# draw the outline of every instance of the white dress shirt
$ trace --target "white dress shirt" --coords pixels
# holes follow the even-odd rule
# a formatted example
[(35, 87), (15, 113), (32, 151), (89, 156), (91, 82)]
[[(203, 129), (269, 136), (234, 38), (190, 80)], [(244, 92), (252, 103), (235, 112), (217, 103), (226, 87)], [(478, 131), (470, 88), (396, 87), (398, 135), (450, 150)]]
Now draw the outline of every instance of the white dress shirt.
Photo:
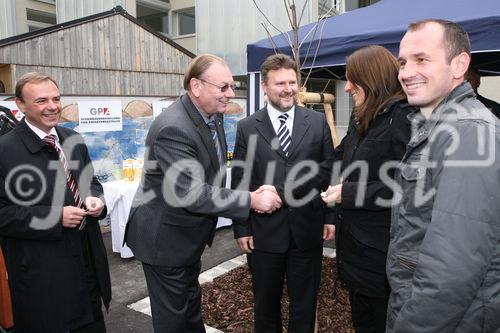
[(56, 139), (55, 142), (57, 146), (60, 150), (64, 152), (62, 149), (57, 132), (53, 126), (48, 134), (44, 131), (32, 124), (25, 118), (26, 123), (31, 130), (42, 140), (47, 136), (50, 135), (54, 135)]
[(290, 133), (290, 135), (293, 139), (293, 124), (294, 118), (295, 106), (293, 106), (289, 111), (285, 112), (280, 111), (275, 108), (269, 103), (266, 106), (268, 114), (272, 124), (275, 131), (275, 133), (277, 133), (281, 123), (279, 119), (279, 116), (284, 113), (288, 113), (288, 117), (285, 123)]

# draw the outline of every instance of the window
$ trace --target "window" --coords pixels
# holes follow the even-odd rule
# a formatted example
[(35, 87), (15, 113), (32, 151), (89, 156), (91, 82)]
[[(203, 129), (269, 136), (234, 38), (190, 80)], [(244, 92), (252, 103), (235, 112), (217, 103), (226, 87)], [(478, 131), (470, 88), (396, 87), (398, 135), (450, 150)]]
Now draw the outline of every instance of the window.
[(31, 21), (43, 23), (51, 25), (55, 25), (57, 22), (55, 13), (40, 11), (28, 8), (26, 9), (27, 19), (29, 21)]
[(380, 0), (360, 0), (359, 7), (362, 8), (360, 7), (365, 7), (373, 4), (379, 1)]
[(168, 28), (169, 24), (168, 15), (168, 9), (159, 9), (141, 5), (137, 3), (137, 19), (152, 28), (164, 34), (168, 34), (169, 32)]
[(57, 23), (56, 17), (55, 13), (40, 11), (28, 8), (27, 7), (26, 12), (27, 16), (28, 30), (32, 31), (48, 27)]
[(340, 5), (340, 1), (338, 0), (318, 0), (318, 17), (320, 18), (324, 16), (332, 16), (340, 12), (341, 12)]
[(344, 0), (345, 6), (346, 11), (348, 11), (364, 7), (368, 6), (375, 3), (379, 1), (380, 0), (358, 0), (350, 1)]
[(193, 34), (196, 32), (195, 25), (195, 9), (196, 8), (192, 7), (185, 10), (179, 11), (175, 13), (177, 30), (177, 34), (180, 36)]

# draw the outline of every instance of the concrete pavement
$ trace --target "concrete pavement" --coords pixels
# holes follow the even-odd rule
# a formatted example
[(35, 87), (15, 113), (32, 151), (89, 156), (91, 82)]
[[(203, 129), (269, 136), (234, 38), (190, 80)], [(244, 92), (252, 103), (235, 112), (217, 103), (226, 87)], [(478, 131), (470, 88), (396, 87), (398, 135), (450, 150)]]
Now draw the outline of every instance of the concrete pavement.
[[(129, 306), (135, 303), (134, 307), (138, 310), (147, 306), (147, 300), (143, 300), (148, 296), (147, 289), (141, 263), (133, 258), (126, 259), (122, 259), (118, 253), (112, 253), (111, 246), (111, 233), (106, 231), (103, 235), (104, 241), (107, 249), (110, 268), (112, 288), (112, 300), (109, 313), (105, 315), (105, 319), (108, 333), (136, 332), (145, 333), (153, 332), (151, 317), (143, 312), (147, 313), (149, 309), (138, 311), (132, 309)], [(239, 263), (241, 252), (236, 244), (231, 227), (225, 227), (217, 230), (212, 247), (206, 249), (202, 257), (202, 270), (201, 280), (213, 274), (210, 269), (225, 262), (224, 266), (230, 267), (235, 265), (234, 262)], [(334, 248), (334, 241), (325, 242), (325, 247)], [(237, 258), (230, 262), (226, 263), (229, 259)], [(221, 331), (213, 331), (207, 330), (207, 333)]]
[[(106, 231), (103, 235), (104, 241), (107, 249), (110, 268), (112, 288), (112, 300), (109, 313), (104, 315), (108, 333), (136, 332), (145, 333), (153, 332), (151, 317), (147, 315), (129, 308), (128, 306), (141, 300), (148, 296), (146, 284), (142, 268), (141, 263), (133, 258), (127, 259), (122, 259), (118, 253), (112, 253), (111, 248), (111, 233)], [(206, 249), (202, 257), (202, 272), (242, 254), (233, 238), (233, 233), (231, 227), (226, 227), (217, 230), (212, 247)]]

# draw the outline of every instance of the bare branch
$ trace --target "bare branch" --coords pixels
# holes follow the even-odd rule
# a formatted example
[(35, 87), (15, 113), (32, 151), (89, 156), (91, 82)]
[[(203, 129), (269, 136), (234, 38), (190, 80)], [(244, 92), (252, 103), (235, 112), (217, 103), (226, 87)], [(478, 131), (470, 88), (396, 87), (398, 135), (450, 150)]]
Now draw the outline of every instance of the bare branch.
[[(287, 32), (286, 33), (277, 28), (269, 19), (264, 13), (258, 5), (256, 1), (257, 0), (253, 0), (253, 2), (257, 9), (263, 16), (266, 21), (276, 30), (281, 34), (285, 36), (287, 39), (290, 47), (293, 48), (293, 44), (291, 39)], [(269, 33), (269, 32), (266, 27), (266, 32)]]
[(303, 38), (299, 46), (299, 49), (302, 45), (305, 41), (306, 41), (308, 36), (313, 30), (316, 31), (318, 26), (321, 22), (321, 21), (325, 20), (331, 16), (329, 14), (333, 11), (336, 15), (337, 13), (337, 11), (333, 8), (335, 7), (330, 7), (329, 11), (319, 18), (319, 19), (315, 24)]
[(292, 7), (292, 3), (291, 5), (288, 0), (283, 0), (285, 8), (288, 18), (290, 24), (293, 30), (294, 27), (293, 22), (289, 9), (290, 8)]
[(322, 92), (322, 93), (326, 93), (325, 92), (331, 81), (332, 80), (328, 80)]
[(261, 24), (266, 32), (275, 52), (276, 53), (282, 52), (281, 51), (281, 50), (276, 44), (270, 32), (267, 27), (264, 23), (261, 23)]
[(313, 27), (311, 27), (311, 28), (303, 38), (300, 44), (299, 43), (299, 48), (301, 48), (303, 43), (307, 40), (307, 38), (312, 31), (314, 31), (313, 37), (310, 39), (314, 38), (314, 35), (318, 28), (320, 21), (319, 21), (315, 23)]
[(332, 11), (335, 15), (339, 15), (340, 14), (332, 5), (329, 10), (319, 18), (318, 22), (327, 18), (331, 16), (330, 14)]
[[(330, 17), (330, 15), (329, 15), (332, 11), (336, 14), (338, 14), (336, 10), (333, 6), (331, 6), (327, 13), (325, 13), (311, 29), (302, 40), (302, 41), (299, 46), (299, 50), (300, 49), (307, 38), (308, 35), (313, 31), (314, 31), (313, 38), (312, 36), (311, 41), (313, 40), (316, 33), (318, 27), (321, 22), (323, 23), (321, 28), (320, 35), (312, 63), (311, 62), (311, 67), (307, 76), (306, 77), (304, 85), (306, 84), (312, 72), (312, 69), (315, 63), (321, 42), (324, 26), (326, 22), (326, 19)], [(312, 43), (309, 43), (308, 49), (304, 58), (304, 60), (303, 64), (305, 64), (308, 58), (310, 50), (312, 46)]]
[[(298, 33), (299, 27), (297, 23), (297, 14), (295, 2), (294, 0), (291, 0), (290, 9), (291, 13), (288, 12), (288, 7), (287, 9), (287, 13), (289, 13), (289, 17), (291, 17), (292, 21), (291, 23), (292, 27), (293, 37), (293, 47), (292, 47), (294, 55), (294, 59), (298, 69), (299, 68), (301, 67), (300, 61), (300, 57), (299, 42)], [(296, 79), (298, 79), (298, 84), (300, 88), (301, 85), (301, 78), (300, 76)]]
[(298, 20), (298, 26), (300, 26), (305, 10), (306, 7), (309, 1), (310, 0), (306, 0), (302, 8), (302, 10), (300, 16)]
[(307, 50), (304, 57), (302, 58), (304, 59), (302, 65), (303, 67), (307, 61), (313, 45), (312, 40), (314, 40), (314, 37), (316, 34), (318, 26), (316, 26), (316, 28), (312, 37), (311, 36), (311, 41), (308, 46)]
[(311, 69), (308, 74), (305, 80), (305, 84), (309, 78), (316, 60), (320, 45), (321, 45), (321, 40), (323, 35), (323, 31), (325, 24), (326, 20), (322, 20), (323, 24), (322, 24), (320, 32), (320, 36), (318, 40), (318, 44), (315, 52), (313, 60), (311, 64)]
[(311, 49), (313, 45), (312, 41), (314, 40), (316, 33), (320, 23), (320, 21), (319, 21), (314, 24), (314, 25), (304, 37), (301, 42), (299, 46), (299, 50), (300, 49), (302, 48), (302, 44), (304, 43), (311, 32), (313, 32), (313, 34), (311, 38), (310, 39), (311, 42), (309, 44), (306, 52), (304, 58), (302, 65), (305, 65), (309, 56)]
[(282, 34), (286, 34), (285, 33), (275, 26), (265, 14), (257, 4), (256, 0), (253, 0), (253, 2), (257, 9), (263, 16), (266, 21), (276, 30), (280, 33)]

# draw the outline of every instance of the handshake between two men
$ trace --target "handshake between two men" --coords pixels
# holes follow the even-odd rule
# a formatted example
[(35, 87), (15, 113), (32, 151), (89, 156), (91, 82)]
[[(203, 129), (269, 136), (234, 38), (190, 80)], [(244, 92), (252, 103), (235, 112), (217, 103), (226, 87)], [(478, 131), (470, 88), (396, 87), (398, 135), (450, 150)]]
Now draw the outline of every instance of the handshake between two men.
[(262, 185), (255, 191), (250, 193), (251, 199), (251, 208), (255, 210), (258, 213), (264, 213), (271, 214), (282, 206), (282, 201), (273, 185)]
[[(251, 197), (251, 208), (257, 212), (262, 214), (264, 213), (271, 214), (282, 206), (282, 201), (273, 185), (262, 185), (255, 191), (250, 193)], [(334, 186), (330, 185), (327, 190), (321, 193), (321, 198), (326, 204), (341, 203), (342, 184), (338, 184)]]
[[(281, 207), (282, 201), (276, 189), (273, 185), (262, 185), (255, 192), (250, 192), (251, 200), (251, 208), (260, 214), (272, 214)], [(341, 184), (335, 186), (331, 186), (325, 191), (321, 193), (322, 200), (328, 204), (334, 202), (340, 202)], [(246, 253), (252, 253), (255, 247), (254, 244), (254, 236), (247, 236), (237, 237), (237, 242), (241, 250)], [(330, 240), (334, 238), (335, 232), (335, 226), (328, 224), (324, 224), (323, 240)]]
[[(261, 185), (256, 191), (250, 192), (251, 200), (251, 208), (255, 210), (258, 213), (263, 214), (265, 213), (270, 214), (279, 209), (282, 205), (282, 201), (273, 185)], [(254, 248), (254, 241), (252, 236), (246, 236), (237, 238), (237, 242), (241, 250), (246, 253), (251, 253)]]

